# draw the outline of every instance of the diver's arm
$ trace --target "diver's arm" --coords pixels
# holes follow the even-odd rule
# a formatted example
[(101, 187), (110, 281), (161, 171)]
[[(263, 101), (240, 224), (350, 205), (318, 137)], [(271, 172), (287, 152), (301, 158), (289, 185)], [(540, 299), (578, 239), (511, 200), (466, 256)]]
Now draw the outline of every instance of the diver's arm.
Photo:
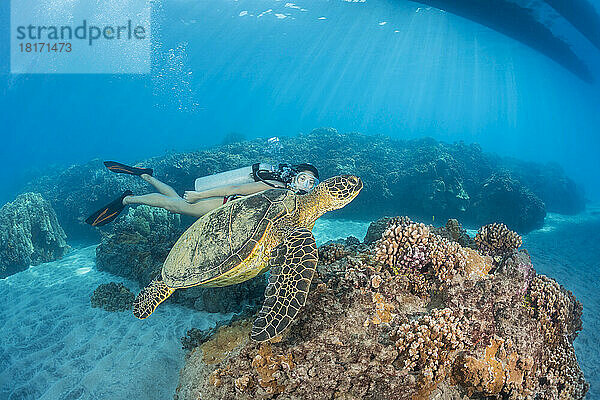
[[(249, 195), (274, 188), (262, 182), (254, 182), (238, 185), (234, 185), (230, 186), (231, 190), (227, 195), (239, 194), (240, 195)], [(278, 187), (282, 187), (282, 184), (277, 182), (267, 181), (270, 183)]]
[[(262, 182), (254, 182), (250, 183), (237, 185), (227, 185), (206, 190), (201, 192), (191, 191), (186, 191), (183, 198), (188, 202), (192, 203), (203, 198), (216, 197), (222, 197), (236, 194), (243, 195), (249, 195), (272, 188), (272, 187)], [(281, 183), (272, 181), (268, 181), (278, 187), (282, 187)]]

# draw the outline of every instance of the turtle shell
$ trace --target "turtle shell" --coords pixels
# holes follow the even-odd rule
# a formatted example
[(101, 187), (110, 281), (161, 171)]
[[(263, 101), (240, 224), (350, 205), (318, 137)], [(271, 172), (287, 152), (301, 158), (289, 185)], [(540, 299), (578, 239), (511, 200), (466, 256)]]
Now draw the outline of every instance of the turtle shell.
[(169, 287), (176, 288), (195, 286), (219, 276), (237, 266), (250, 255), (255, 247), (264, 237), (267, 230), (283, 217), (296, 211), (296, 197), (291, 191), (280, 189), (272, 189), (232, 201), (204, 215), (185, 231), (172, 248), (163, 265), (162, 278)]

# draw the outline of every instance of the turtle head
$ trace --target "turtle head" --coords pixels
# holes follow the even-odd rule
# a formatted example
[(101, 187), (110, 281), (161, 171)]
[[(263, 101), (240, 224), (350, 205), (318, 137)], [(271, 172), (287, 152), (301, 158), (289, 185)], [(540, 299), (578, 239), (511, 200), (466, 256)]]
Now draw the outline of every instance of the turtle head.
[(328, 179), (322, 182), (313, 190), (318, 193), (322, 207), (325, 208), (324, 212), (342, 208), (353, 200), (359, 193), (363, 187), (362, 181), (359, 177), (352, 175), (340, 175)]
[(363, 187), (362, 179), (352, 175), (340, 175), (328, 179), (318, 184), (310, 193), (300, 196), (299, 199), (301, 205), (300, 210), (300, 223), (312, 229), (316, 220), (326, 212), (342, 208), (353, 200), (359, 193)]

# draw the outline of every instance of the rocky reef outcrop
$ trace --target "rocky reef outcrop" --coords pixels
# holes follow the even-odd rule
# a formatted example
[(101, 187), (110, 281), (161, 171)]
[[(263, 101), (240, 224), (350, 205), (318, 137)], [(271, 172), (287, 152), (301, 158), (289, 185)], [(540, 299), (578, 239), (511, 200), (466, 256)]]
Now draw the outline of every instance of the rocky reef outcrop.
[(319, 248), (320, 260), (306, 305), (287, 332), (269, 342), (259, 343), (248, 340), (252, 317), (221, 327), (197, 341), (187, 357), (175, 395), (176, 400), (199, 399), (483, 399), (583, 399), (589, 387), (577, 362), (572, 343), (581, 327), (582, 306), (572, 294), (549, 277), (537, 274), (526, 251), (520, 249), (520, 237), (499, 225), (482, 227), (477, 241), (468, 241), (474, 247), (465, 247), (452, 238), (460, 235), (461, 228), (451, 221), (448, 228), (433, 228), (404, 218), (390, 218), (379, 240), (369, 245), (352, 241), (331, 243)]
[[(374, 219), (386, 215), (409, 215), (423, 220), (457, 218), (466, 224), (476, 226), (502, 221), (512, 229), (522, 232), (541, 227), (546, 211), (572, 213), (583, 210), (585, 203), (581, 189), (556, 165), (531, 164), (484, 153), (478, 145), (461, 143), (447, 144), (430, 139), (396, 140), (382, 136), (369, 136), (356, 133), (344, 134), (330, 128), (321, 128), (307, 134), (280, 138), (279, 146), (275, 149), (264, 139), (236, 142), (201, 151), (185, 153), (173, 153), (140, 161), (139, 165), (153, 168), (157, 177), (173, 186), (179, 193), (192, 188), (194, 180), (198, 177), (249, 165), (259, 161), (275, 163), (282, 162), (297, 163), (310, 161), (319, 168), (322, 178), (350, 172), (361, 177), (365, 186), (360, 196), (347, 207), (332, 214), (339, 217)], [(72, 167), (35, 180), (26, 188), (42, 191), (52, 203), (66, 232), (73, 238), (97, 238), (99, 233), (82, 222), (92, 212), (128, 188), (141, 195), (153, 189), (139, 178), (109, 173), (98, 159), (81, 166)]]
[[(163, 263), (172, 247), (188, 225), (185, 217), (164, 210), (147, 206), (129, 207), (124, 215), (114, 222), (110, 233), (104, 233), (100, 244), (96, 250), (96, 263), (98, 269), (136, 281), (143, 287), (159, 276)], [(222, 288), (209, 288), (195, 287), (177, 291), (166, 301), (172, 301), (194, 309), (208, 312), (237, 313), (244, 311), (248, 307), (255, 307), (261, 303), (266, 285), (265, 277), (260, 277), (238, 285)]]
[(132, 309), (135, 296), (130, 290), (121, 283), (112, 282), (99, 285), (94, 291), (90, 299), (92, 308), (102, 308), (107, 311), (112, 312), (120, 312)]
[(468, 209), (469, 218), (467, 219), (483, 224), (500, 221), (522, 232), (528, 232), (542, 226), (546, 212), (546, 206), (544, 202), (512, 174), (504, 172), (494, 174), (485, 180), (473, 199), (472, 206)]
[(585, 196), (581, 188), (572, 180), (567, 177), (559, 164), (553, 163), (540, 164), (509, 158), (501, 160), (507, 170), (512, 171), (517, 178), (521, 182), (540, 198), (543, 199), (548, 211), (564, 214), (576, 214), (582, 211), (585, 207)]
[(58, 221), (56, 214), (49, 202), (38, 193), (25, 193), (20, 195), (12, 202), (6, 204), (0, 208), (0, 278), (4, 278), (17, 272), (24, 270), (30, 266), (59, 259), (68, 251), (69, 247), (66, 242), (66, 235)]

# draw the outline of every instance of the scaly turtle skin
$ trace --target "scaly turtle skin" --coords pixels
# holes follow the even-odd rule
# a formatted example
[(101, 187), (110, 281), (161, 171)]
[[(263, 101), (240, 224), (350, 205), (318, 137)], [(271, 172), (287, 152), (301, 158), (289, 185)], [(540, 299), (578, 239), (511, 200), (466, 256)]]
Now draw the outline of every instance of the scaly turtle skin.
[(227, 286), (243, 282), (270, 269), (271, 273), (265, 293), (265, 300), (252, 329), (252, 339), (263, 341), (277, 336), (287, 328), (305, 302), (318, 259), (317, 247), (311, 231), (316, 220), (326, 212), (343, 207), (354, 199), (363, 187), (361, 179), (350, 174), (331, 178), (321, 183), (310, 194), (298, 195), (285, 189), (272, 189), (230, 202), (208, 213), (199, 219), (178, 239), (164, 262), (161, 277), (142, 290), (134, 302), (134, 316), (144, 320), (166, 299), (177, 289), (201, 285), (209, 287)]

